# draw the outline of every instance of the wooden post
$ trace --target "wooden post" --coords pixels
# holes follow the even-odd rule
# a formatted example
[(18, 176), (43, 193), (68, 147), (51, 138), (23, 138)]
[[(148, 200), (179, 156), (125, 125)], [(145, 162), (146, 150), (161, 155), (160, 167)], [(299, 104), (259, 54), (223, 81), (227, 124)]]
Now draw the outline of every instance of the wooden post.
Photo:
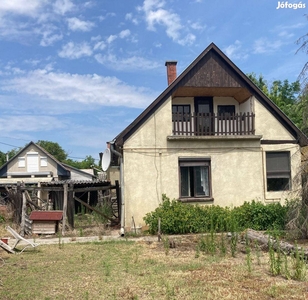
[(69, 184), (68, 199), (67, 214), (68, 222), (72, 229), (74, 228), (74, 221), (75, 205), (74, 198), (74, 185), (71, 183)]
[(16, 195), (14, 209), (14, 219), (17, 224), (19, 224), (21, 223), (22, 207), (22, 201), (23, 203), (22, 197), (21, 186), (21, 182), (17, 182), (16, 191)]
[[(90, 205), (90, 195), (91, 195), (89, 191), (87, 194), (87, 204)], [(89, 211), (86, 207), (86, 212), (89, 213)]]
[(22, 195), (22, 206), (21, 223), (21, 228), (20, 235), (23, 236), (25, 235), (25, 227), (26, 211), (26, 204), (27, 202), (25, 193), (23, 190)]
[(37, 199), (38, 197), (37, 202), (38, 200), (37, 204), (40, 208), (42, 204), (41, 205), (41, 201), (42, 193), (40, 188), (41, 186), (41, 182), (38, 182), (37, 187), (39, 188), (37, 194)]
[(67, 214), (67, 207), (68, 191), (68, 184), (64, 184), (63, 187), (64, 198), (63, 207), (63, 213), (62, 230), (62, 234), (64, 237), (65, 233), (65, 230)]
[(162, 241), (161, 240), (161, 220), (162, 219), (158, 218), (158, 242)]

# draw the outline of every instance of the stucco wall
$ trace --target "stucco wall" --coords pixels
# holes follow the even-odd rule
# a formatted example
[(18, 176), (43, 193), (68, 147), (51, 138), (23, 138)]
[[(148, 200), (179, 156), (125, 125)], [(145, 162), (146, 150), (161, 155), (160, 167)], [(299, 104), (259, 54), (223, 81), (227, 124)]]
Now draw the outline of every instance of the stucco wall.
[[(166, 138), (172, 134), (171, 99), (165, 102), (124, 144), (124, 171), (125, 221), (125, 227), (131, 228), (133, 216), (137, 227), (144, 225), (143, 217), (146, 213), (154, 210), (161, 202), (161, 196), (164, 192), (170, 199), (179, 197), (179, 157), (206, 157), (211, 159), (211, 183), (213, 202), (208, 203), (223, 206), (239, 206), (245, 201), (258, 200), (267, 202), (283, 200), (285, 198), (290, 198), (289, 194), (281, 192), (266, 192), (265, 151), (290, 151), (292, 167), (292, 182), (300, 164), (299, 147), (293, 144), (261, 145), (260, 138), (285, 140), (293, 138), (289, 133), (253, 96), (242, 108), (249, 107), (255, 109), (256, 117), (256, 133), (259, 137), (248, 139), (219, 137), (206, 139), (188, 140), (174, 140)], [(176, 103), (186, 103), (183, 99), (176, 98)], [(296, 185), (292, 183), (294, 190)]]
[(263, 135), (263, 139), (268, 140), (274, 139), (277, 140), (293, 140), (294, 138), (276, 118), (257, 100), (255, 98), (255, 111), (256, 119), (255, 123), (256, 131), (256, 135), (261, 134)]

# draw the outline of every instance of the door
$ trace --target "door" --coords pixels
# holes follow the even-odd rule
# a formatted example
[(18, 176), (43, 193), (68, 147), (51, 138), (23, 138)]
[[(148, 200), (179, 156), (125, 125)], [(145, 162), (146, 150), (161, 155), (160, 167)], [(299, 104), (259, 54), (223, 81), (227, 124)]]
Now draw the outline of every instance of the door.
[(211, 97), (196, 97), (194, 98), (195, 106), (195, 129), (196, 135), (214, 135), (214, 128), (213, 107), (213, 98)]

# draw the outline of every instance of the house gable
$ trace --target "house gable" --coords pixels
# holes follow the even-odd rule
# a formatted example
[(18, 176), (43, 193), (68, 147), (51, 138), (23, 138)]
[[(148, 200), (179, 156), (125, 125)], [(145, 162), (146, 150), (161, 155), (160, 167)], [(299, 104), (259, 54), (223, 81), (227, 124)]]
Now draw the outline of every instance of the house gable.
[[(44, 149), (38, 145), (33, 142), (30, 142), (13, 157), (0, 168), (0, 177), (16, 177), (20, 178), (32, 176), (55, 177), (59, 176), (69, 177), (69, 171), (55, 158)], [(31, 165), (28, 165), (30, 161)], [(31, 157), (31, 163), (30, 160), (30, 155)]]
[(231, 96), (240, 103), (246, 100), (251, 96), (251, 92), (249, 92), (249, 86), (245, 82), (227, 63), (216, 51), (210, 51), (207, 55), (201, 58), (197, 63), (194, 68), (191, 69), (182, 80), (182, 84), (173, 95), (174, 97), (179, 96), (218, 96), (222, 97), (227, 96)]
[(170, 96), (175, 97), (180, 97), (217, 96), (222, 97), (231, 96), (240, 103), (243, 103), (253, 95), (288, 131), (301, 146), (308, 145), (308, 139), (281, 110), (268, 98), (262, 92), (244, 73), (229, 60), (217, 46), (212, 43), (189, 65), (187, 69), (174, 80), (157, 99), (153, 102), (125, 129), (115, 138), (116, 145), (121, 148), (126, 140), (166, 101)]

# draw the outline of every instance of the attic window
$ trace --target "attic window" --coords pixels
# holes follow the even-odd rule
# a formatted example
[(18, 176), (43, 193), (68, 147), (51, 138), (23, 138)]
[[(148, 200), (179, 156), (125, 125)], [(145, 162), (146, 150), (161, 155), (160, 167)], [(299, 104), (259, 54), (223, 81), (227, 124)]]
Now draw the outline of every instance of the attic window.
[(41, 167), (47, 167), (47, 157), (40, 157), (40, 161)]
[(25, 167), (25, 157), (18, 157), (18, 167)]
[(235, 115), (235, 105), (218, 105), (218, 115), (226, 115), (230, 116), (231, 115)]
[(185, 121), (189, 121), (190, 119), (190, 105), (172, 105), (172, 111), (173, 121), (179, 121), (177, 120)]
[(266, 161), (267, 183), (267, 191), (279, 191), (290, 190), (291, 186), (291, 177), (290, 156), (290, 152), (286, 151), (287, 152), (266, 152)]

